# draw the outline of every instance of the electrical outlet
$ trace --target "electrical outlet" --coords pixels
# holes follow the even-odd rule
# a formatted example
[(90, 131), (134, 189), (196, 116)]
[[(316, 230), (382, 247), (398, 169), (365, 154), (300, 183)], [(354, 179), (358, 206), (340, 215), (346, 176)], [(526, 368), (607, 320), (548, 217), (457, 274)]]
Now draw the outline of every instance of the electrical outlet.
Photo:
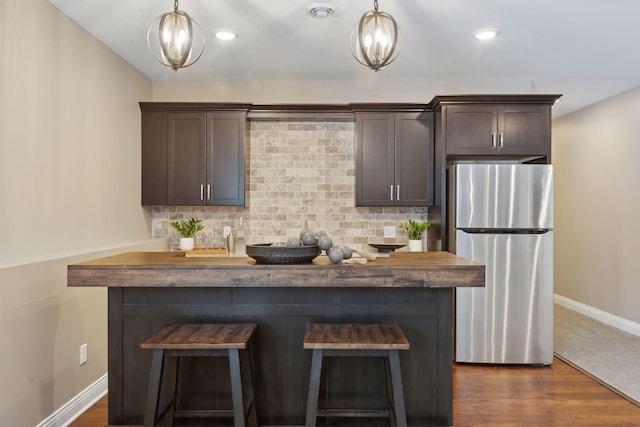
[(226, 238), (231, 232), (231, 227), (229, 226), (224, 226), (223, 229), (223, 238)]
[(87, 361), (87, 343), (85, 343), (80, 346), (80, 365), (82, 365), (86, 363)]
[(394, 226), (384, 226), (384, 237), (387, 238), (395, 238), (396, 236), (396, 227)]

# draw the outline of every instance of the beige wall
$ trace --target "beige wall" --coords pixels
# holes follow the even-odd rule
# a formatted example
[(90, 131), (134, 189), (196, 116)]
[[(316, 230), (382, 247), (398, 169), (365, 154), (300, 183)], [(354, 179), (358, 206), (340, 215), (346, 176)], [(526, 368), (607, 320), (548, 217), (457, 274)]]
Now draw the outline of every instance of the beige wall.
[[(106, 303), (104, 290), (66, 289), (66, 261), (89, 257), (106, 248), (125, 249), (129, 243), (150, 240), (150, 217), (140, 206), (140, 130), (138, 100), (151, 97), (151, 82), (44, 0), (1, 0), (0, 5), (0, 272), (0, 379), (0, 425), (34, 426), (106, 372)], [(89, 363), (79, 367), (79, 345), (84, 342), (89, 344)]]
[[(128, 244), (100, 251), (65, 257), (0, 269), (0, 329), (2, 362), (0, 366), (0, 426), (34, 426), (49, 416), (107, 372), (107, 292), (105, 288), (67, 288), (66, 283), (66, 271), (69, 264), (128, 251), (159, 251), (168, 250), (168, 243), (164, 238)], [(79, 365), (79, 347), (84, 343), (88, 343), (88, 362), (83, 365)]]
[(153, 99), (147, 100), (161, 102), (177, 101), (190, 102), (240, 102), (262, 104), (293, 103), (333, 103), (366, 102), (404, 102), (427, 103), (436, 95), (447, 95), (473, 93), (515, 93), (522, 94), (532, 93), (531, 83), (524, 81), (490, 81), (422, 80), (418, 81), (406, 80), (388, 80), (378, 79), (372, 72), (370, 80), (350, 81), (293, 81), (277, 80), (229, 81), (153, 81)]
[(638, 224), (640, 217), (640, 169), (637, 162), (640, 157), (640, 87), (553, 121), (553, 160), (556, 175), (555, 202), (555, 293), (640, 324), (640, 312), (638, 305), (640, 294), (640, 231)]
[(140, 114), (137, 101), (151, 95), (151, 82), (48, 3), (41, 0), (10, 0), (2, 2), (1, 17), (2, 44), (2, 90), (0, 116), (0, 199), (5, 207), (0, 210), (0, 267), (93, 248), (148, 238), (148, 220), (140, 206)]

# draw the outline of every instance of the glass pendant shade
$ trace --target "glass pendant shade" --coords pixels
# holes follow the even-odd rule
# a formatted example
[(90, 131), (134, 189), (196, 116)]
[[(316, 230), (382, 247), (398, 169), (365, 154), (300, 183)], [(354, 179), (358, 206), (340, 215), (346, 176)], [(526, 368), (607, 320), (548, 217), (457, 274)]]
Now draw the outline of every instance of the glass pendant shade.
[(364, 66), (375, 71), (381, 70), (393, 62), (399, 53), (401, 42), (401, 33), (395, 20), (392, 16), (384, 12), (378, 12), (377, 0), (374, 3), (374, 10), (369, 11), (364, 14), (352, 32), (350, 42), (352, 53), (356, 60)]
[(202, 54), (204, 49), (204, 37), (202, 29), (188, 14), (178, 9), (178, 0), (174, 4), (174, 11), (166, 13), (156, 18), (149, 27), (147, 38), (148, 46), (156, 60), (175, 71), (189, 66), (196, 62)]

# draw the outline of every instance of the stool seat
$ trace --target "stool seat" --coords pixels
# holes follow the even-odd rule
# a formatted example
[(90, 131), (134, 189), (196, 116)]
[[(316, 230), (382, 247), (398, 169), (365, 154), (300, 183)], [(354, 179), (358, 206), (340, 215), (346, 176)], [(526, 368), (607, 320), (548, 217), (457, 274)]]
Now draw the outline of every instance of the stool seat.
[[(235, 427), (257, 426), (257, 419), (251, 362), (248, 352), (250, 340), (256, 328), (256, 323), (234, 324), (178, 324), (168, 325), (157, 331), (140, 343), (140, 349), (152, 350), (152, 358), (144, 421), (144, 427), (154, 427), (162, 418), (168, 418), (169, 425), (173, 426), (174, 418), (211, 417), (233, 417)], [(179, 360), (183, 357), (224, 357), (228, 359), (233, 409), (176, 409), (176, 400), (177, 382), (179, 378)], [(168, 382), (171, 399), (164, 409), (159, 411), (163, 374), (166, 369), (169, 377)]]
[[(392, 425), (398, 427), (406, 427), (407, 425), (399, 357), (399, 350), (410, 350), (410, 344), (400, 327), (396, 324), (371, 324), (349, 323), (336, 324), (320, 323), (307, 324), (303, 341), (303, 349), (313, 349), (305, 427), (315, 427), (317, 417), (385, 417), (390, 418)], [(318, 408), (318, 401), (323, 360), (326, 357), (385, 357), (385, 374), (388, 399), (388, 409), (372, 410), (337, 408)]]
[(247, 324), (180, 324), (168, 325), (159, 330), (139, 344), (142, 349), (187, 350), (226, 349), (235, 349), (244, 350), (256, 327), (255, 323)]
[(351, 349), (370, 350), (410, 350), (410, 344), (401, 329), (397, 324), (334, 324), (315, 323), (307, 325), (304, 338), (304, 349), (343, 349), (347, 350)]

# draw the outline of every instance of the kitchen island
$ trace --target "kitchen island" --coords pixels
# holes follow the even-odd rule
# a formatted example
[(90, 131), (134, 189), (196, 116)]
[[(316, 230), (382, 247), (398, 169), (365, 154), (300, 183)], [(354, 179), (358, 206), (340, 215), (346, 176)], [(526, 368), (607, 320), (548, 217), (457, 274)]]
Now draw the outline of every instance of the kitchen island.
[[(257, 410), (260, 425), (302, 425), (304, 421), (311, 353), (301, 348), (305, 325), (309, 322), (394, 322), (400, 325), (411, 344), (410, 351), (400, 352), (408, 421), (410, 425), (452, 425), (453, 298), (455, 286), (484, 286), (485, 267), (446, 252), (396, 253), (365, 264), (332, 264), (325, 256), (318, 257), (310, 264), (288, 265), (261, 265), (246, 257), (189, 258), (177, 253), (127, 253), (68, 266), (68, 286), (108, 287), (109, 369), (109, 425), (142, 424), (151, 353), (139, 349), (139, 342), (169, 322), (256, 322), (258, 326), (252, 350), (255, 375)], [(329, 360), (325, 371), (329, 380), (322, 383), (320, 404), (335, 407), (366, 408), (386, 406), (382, 360), (349, 358)], [(228, 405), (228, 375), (224, 360), (193, 359), (181, 365), (178, 404), (191, 408), (214, 405)], [(379, 425), (373, 420), (366, 425)]]

